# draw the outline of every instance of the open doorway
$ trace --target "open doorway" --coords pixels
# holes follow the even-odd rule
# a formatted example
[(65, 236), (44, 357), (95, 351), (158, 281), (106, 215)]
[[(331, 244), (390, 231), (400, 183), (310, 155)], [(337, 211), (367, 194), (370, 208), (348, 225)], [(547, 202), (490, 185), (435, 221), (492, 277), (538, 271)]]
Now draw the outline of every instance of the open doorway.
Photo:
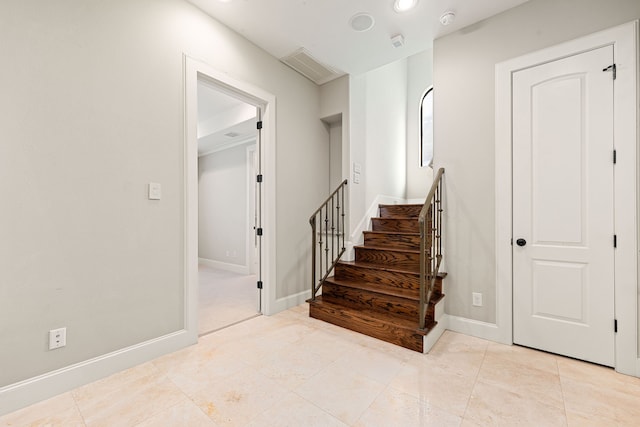
[(199, 78), (197, 86), (198, 121), (197, 126), (198, 154), (198, 335), (206, 334), (253, 317), (260, 314), (260, 290), (256, 287), (259, 280), (259, 240), (255, 231), (258, 225), (259, 208), (256, 178), (258, 171), (257, 155), (259, 142), (256, 126), (259, 114), (257, 107), (222, 91), (204, 78)]

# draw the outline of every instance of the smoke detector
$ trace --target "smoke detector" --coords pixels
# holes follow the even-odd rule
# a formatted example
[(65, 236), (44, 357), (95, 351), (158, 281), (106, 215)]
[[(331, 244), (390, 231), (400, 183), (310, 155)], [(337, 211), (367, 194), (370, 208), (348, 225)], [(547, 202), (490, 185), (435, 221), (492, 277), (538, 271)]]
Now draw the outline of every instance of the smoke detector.
[(403, 46), (404, 46), (404, 36), (401, 34), (397, 34), (393, 36), (392, 35), (391, 40), (392, 44), (394, 48), (399, 48)]
[(446, 11), (440, 16), (439, 20), (442, 25), (445, 26), (452, 24), (454, 21), (456, 16), (454, 12), (452, 11)]

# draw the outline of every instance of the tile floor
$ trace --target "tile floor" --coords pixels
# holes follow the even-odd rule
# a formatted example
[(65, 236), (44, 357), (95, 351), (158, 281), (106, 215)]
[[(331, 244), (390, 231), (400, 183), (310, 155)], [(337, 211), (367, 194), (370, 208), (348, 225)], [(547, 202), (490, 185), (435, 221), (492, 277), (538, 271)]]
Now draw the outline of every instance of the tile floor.
[(447, 331), (428, 355), (422, 355), (309, 318), (304, 304), (271, 317), (261, 316), (202, 337), (199, 344), (160, 358), (0, 418), (0, 426), (134, 426), (145, 427), (168, 426), (403, 426), (640, 426), (640, 380), (619, 374), (609, 369), (516, 346), (507, 346)]
[(220, 329), (234, 323), (248, 319), (258, 314), (258, 291), (256, 285), (257, 279), (255, 275), (243, 275), (227, 271), (212, 268), (205, 265), (199, 265), (199, 335)]

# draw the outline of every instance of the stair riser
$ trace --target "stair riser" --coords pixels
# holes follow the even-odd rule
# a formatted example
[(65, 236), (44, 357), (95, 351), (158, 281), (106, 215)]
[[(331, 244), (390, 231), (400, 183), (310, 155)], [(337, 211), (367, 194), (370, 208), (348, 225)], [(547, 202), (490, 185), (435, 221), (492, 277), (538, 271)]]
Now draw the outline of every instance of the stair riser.
[(419, 352), (423, 352), (423, 336), (416, 333), (410, 334), (404, 329), (396, 328), (391, 325), (368, 318), (363, 318), (353, 317), (342, 312), (338, 309), (324, 305), (320, 306), (310, 302), (310, 317), (314, 318), (376, 338), (397, 345)]
[(418, 250), (420, 246), (420, 238), (418, 234), (411, 235), (403, 234), (392, 234), (388, 233), (382, 234), (364, 232), (364, 245), (369, 246), (404, 249), (411, 249)]
[[(335, 268), (334, 273), (336, 279), (341, 280), (350, 280), (370, 282), (387, 285), (390, 287), (400, 289), (408, 289), (418, 291), (420, 288), (419, 273), (405, 273), (381, 270), (368, 269), (347, 264), (338, 263)], [(438, 277), (435, 281), (435, 291), (442, 294), (442, 278)]]
[(335, 278), (341, 280), (354, 280), (384, 284), (394, 288), (419, 290), (419, 274), (394, 272), (390, 271), (369, 269), (337, 263), (335, 270)]
[(344, 305), (356, 309), (368, 309), (387, 314), (392, 314), (396, 316), (415, 321), (419, 320), (419, 303), (417, 299), (419, 293), (417, 291), (415, 300), (387, 295), (360, 289), (355, 289), (331, 283), (332, 282), (325, 282), (322, 289), (323, 300), (326, 302), (331, 302)]
[(382, 218), (372, 218), (372, 231), (379, 231), (404, 232), (419, 233), (419, 225), (417, 219), (404, 219)]
[(421, 205), (379, 205), (379, 211), (381, 217), (391, 217), (395, 216), (406, 217), (412, 217), (417, 218), (419, 215), (423, 206)]
[(419, 253), (400, 252), (391, 250), (384, 250), (372, 249), (361, 247), (356, 247), (356, 261), (368, 262), (386, 266), (412, 270), (413, 271), (419, 271), (420, 265)]

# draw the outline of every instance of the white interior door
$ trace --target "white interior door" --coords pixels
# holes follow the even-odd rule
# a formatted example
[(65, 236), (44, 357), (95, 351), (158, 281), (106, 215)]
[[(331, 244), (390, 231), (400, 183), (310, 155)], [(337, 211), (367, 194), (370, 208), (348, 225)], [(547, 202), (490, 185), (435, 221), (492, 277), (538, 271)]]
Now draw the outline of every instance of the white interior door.
[(513, 338), (515, 343), (610, 366), (614, 366), (614, 307), (613, 112), (613, 74), (602, 70), (613, 63), (613, 46), (607, 46), (513, 73)]

